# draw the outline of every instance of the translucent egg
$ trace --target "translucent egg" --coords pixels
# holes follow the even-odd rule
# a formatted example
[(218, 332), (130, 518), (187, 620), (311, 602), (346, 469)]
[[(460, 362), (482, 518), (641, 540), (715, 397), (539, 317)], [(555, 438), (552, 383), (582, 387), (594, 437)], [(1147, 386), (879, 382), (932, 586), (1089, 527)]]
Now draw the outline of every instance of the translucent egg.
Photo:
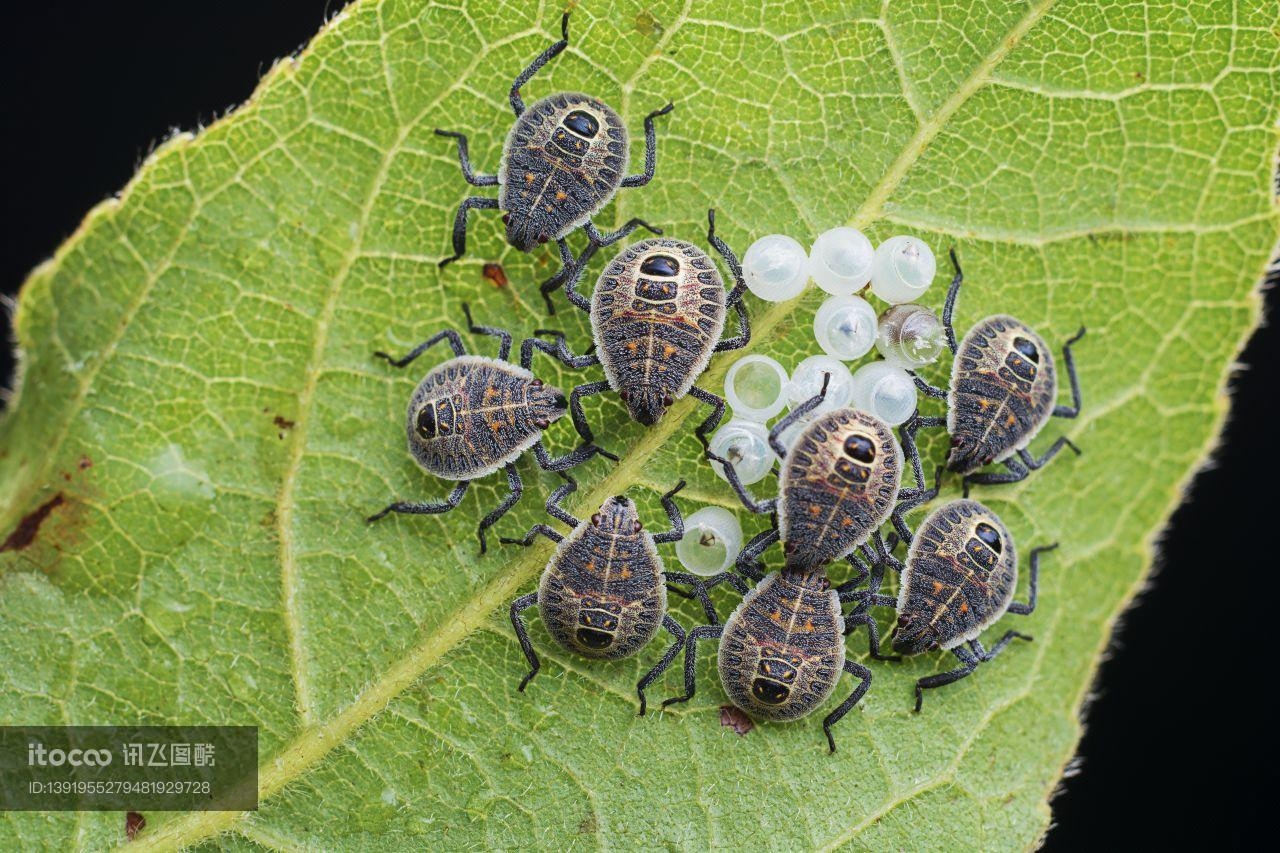
[(741, 527), (735, 515), (722, 507), (708, 506), (697, 511), (685, 518), (685, 533), (676, 545), (677, 556), (683, 567), (692, 573), (702, 576), (711, 576), (727, 569), (735, 560), (742, 547), (743, 536)]
[(877, 318), (874, 308), (862, 297), (851, 295), (829, 297), (817, 310), (814, 320), (814, 335), (821, 349), (829, 355), (843, 361), (855, 360), (869, 352), (876, 343), (877, 329)]
[(936, 314), (920, 305), (910, 304), (898, 304), (887, 309), (880, 315), (876, 344), (876, 348), (883, 357), (892, 364), (908, 369), (914, 369), (933, 362), (938, 358), (946, 345), (944, 328)]
[[(769, 473), (775, 460), (768, 443), (768, 430), (760, 423), (734, 418), (716, 430), (710, 441), (710, 451), (729, 461), (742, 484), (749, 485), (760, 481)], [(728, 479), (723, 467), (719, 463), (711, 462), (712, 467), (722, 479)]]
[(789, 379), (785, 368), (774, 359), (761, 355), (753, 354), (737, 359), (730, 368), (725, 379), (725, 396), (736, 418), (764, 423), (782, 411), (787, 402), (785, 394)]
[(772, 302), (786, 301), (799, 295), (806, 285), (808, 277), (808, 258), (802, 245), (791, 237), (779, 234), (761, 237), (749, 247), (742, 260), (742, 268), (748, 289), (761, 299)]
[(936, 272), (936, 261), (933, 253), (927, 244), (915, 237), (902, 235), (889, 238), (876, 248), (871, 274), (871, 289), (876, 296), (892, 304), (910, 302), (919, 298), (930, 287)]
[(885, 361), (874, 361), (860, 367), (852, 376), (852, 402), (855, 407), (876, 416), (892, 427), (900, 425), (910, 418), (917, 405), (917, 390), (912, 378), (906, 371)]
[(809, 417), (849, 405), (852, 398), (853, 379), (849, 369), (844, 363), (828, 355), (814, 355), (803, 360), (793, 372), (787, 393), (789, 409), (793, 410), (820, 392), (822, 387), (824, 373), (831, 373), (824, 400), (810, 413)]
[(850, 227), (838, 227), (829, 230), (820, 235), (811, 248), (809, 258), (809, 274), (824, 291), (836, 296), (853, 294), (862, 289), (869, 282), (874, 254), (874, 249), (869, 239), (860, 230)]

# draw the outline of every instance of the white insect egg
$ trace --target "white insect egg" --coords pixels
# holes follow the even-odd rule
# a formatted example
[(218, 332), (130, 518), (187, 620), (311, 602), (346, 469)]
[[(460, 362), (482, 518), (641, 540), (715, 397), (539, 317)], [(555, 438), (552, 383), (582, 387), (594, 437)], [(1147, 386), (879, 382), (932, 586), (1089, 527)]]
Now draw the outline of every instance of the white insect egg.
[[(734, 418), (719, 428), (713, 435), (709, 444), (711, 452), (729, 461), (743, 484), (749, 485), (760, 481), (768, 474), (775, 460), (768, 443), (768, 430), (761, 423)], [(722, 465), (713, 461), (711, 466), (722, 479), (728, 479)]]
[(685, 569), (700, 576), (711, 576), (727, 569), (735, 560), (742, 547), (743, 536), (741, 527), (735, 515), (722, 507), (707, 506), (684, 518), (685, 530), (683, 537), (676, 543), (677, 557)]
[(852, 376), (852, 401), (854, 406), (879, 418), (890, 426), (900, 425), (910, 418), (917, 405), (917, 390), (912, 378), (906, 371), (885, 361), (874, 361), (860, 367)]
[(761, 299), (772, 302), (782, 302), (798, 296), (805, 287), (808, 277), (808, 259), (803, 246), (793, 238), (779, 234), (765, 236), (755, 241), (748, 249), (742, 260), (742, 268), (748, 289)]
[(783, 366), (774, 359), (761, 355), (753, 354), (737, 359), (730, 368), (725, 379), (725, 396), (736, 418), (764, 423), (782, 411), (787, 402), (785, 394), (789, 380), (788, 374)]
[(844, 363), (828, 355), (814, 355), (803, 360), (793, 372), (787, 393), (789, 409), (793, 410), (820, 392), (822, 388), (824, 373), (830, 373), (830, 378), (824, 400), (809, 413), (810, 417), (849, 405), (852, 398), (853, 379), (849, 369)]
[(931, 285), (936, 272), (936, 260), (932, 251), (927, 244), (915, 237), (902, 235), (889, 238), (876, 248), (871, 274), (871, 289), (876, 296), (892, 304), (910, 302), (919, 298)]
[(914, 304), (898, 304), (887, 309), (880, 315), (876, 344), (876, 348), (887, 361), (905, 369), (914, 369), (935, 362), (945, 347), (945, 331), (941, 322), (935, 313), (925, 307)]
[(829, 230), (820, 235), (811, 248), (809, 258), (809, 273), (821, 289), (834, 296), (851, 295), (865, 287), (870, 280), (874, 251), (872, 243), (860, 230), (850, 227), (838, 227)]
[(863, 298), (854, 295), (830, 296), (817, 310), (814, 320), (814, 335), (821, 349), (827, 354), (842, 361), (849, 361), (857, 359), (869, 352), (876, 343), (877, 329), (877, 319), (875, 309)]

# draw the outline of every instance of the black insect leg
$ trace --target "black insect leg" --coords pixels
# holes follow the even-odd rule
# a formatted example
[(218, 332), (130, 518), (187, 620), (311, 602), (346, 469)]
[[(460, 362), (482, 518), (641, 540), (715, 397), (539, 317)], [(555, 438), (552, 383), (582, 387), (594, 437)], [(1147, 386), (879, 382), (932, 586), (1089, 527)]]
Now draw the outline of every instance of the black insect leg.
[(767, 499), (757, 502), (746, 489), (739, 478), (733, 463), (707, 450), (706, 455), (709, 460), (719, 463), (723, 468), (730, 484), (746, 509), (756, 514), (769, 514), (775, 511), (776, 499)]
[(706, 450), (709, 446), (708, 434), (716, 429), (723, 417), (726, 407), (726, 403), (722, 398), (695, 385), (690, 387), (689, 392), (690, 396), (712, 407), (712, 412), (695, 430), (695, 435)]
[(365, 520), (370, 523), (374, 522), (392, 513), (417, 515), (438, 514), (447, 512), (458, 506), (471, 481), (462, 481), (457, 484), (447, 498), (440, 502), (394, 502)]
[(1058, 454), (1063, 447), (1068, 447), (1077, 455), (1081, 455), (1079, 448), (1065, 436), (1061, 436), (1054, 443), (1040, 458), (1033, 457), (1026, 449), (1019, 450), (1018, 455), (1024, 465), (1031, 470), (1037, 470), (1045, 465)]
[(565, 471), (589, 460), (597, 454), (618, 462), (617, 457), (592, 444), (584, 444), (564, 455), (559, 457), (551, 457), (540, 440), (532, 447), (538, 465), (544, 470), (555, 472)]
[(685, 686), (685, 692), (683, 696), (669, 698), (663, 701), (662, 708), (673, 704), (687, 701), (694, 696), (696, 688), (695, 679), (696, 657), (696, 641), (702, 639), (720, 639), (724, 626), (720, 624), (695, 627), (688, 633), (685, 644), (684, 678)]
[(455, 356), (462, 356), (467, 354), (460, 337), (456, 331), (451, 329), (446, 329), (434, 335), (424, 342), (418, 345), (406, 355), (398, 360), (383, 351), (375, 351), (374, 356), (384, 359), (393, 366), (399, 368), (405, 367), (413, 361), (429, 348), (442, 340), (447, 340)]
[(537, 57), (515, 78), (510, 91), (510, 103), (514, 113), (517, 118), (523, 114), (525, 106), (519, 91), (537, 72), (566, 48), (569, 42), (568, 29), (569, 13), (565, 12), (562, 18), (561, 25), (562, 38), (546, 49)]
[[(569, 350), (563, 333), (555, 330), (537, 329), (534, 337), (527, 338), (522, 341), (520, 352), (520, 366), (531, 370), (534, 349), (540, 351), (554, 358), (568, 367), (579, 369), (599, 364), (598, 356), (594, 353), (586, 355), (575, 355)], [(552, 335), (555, 339), (554, 343), (538, 339), (537, 335)]]
[(945, 389), (932, 385), (913, 372), (911, 374), (915, 386), (924, 394), (932, 398), (945, 400), (949, 394)]
[(786, 458), (787, 449), (782, 445), (780, 437), (785, 430), (817, 408), (823, 402), (828, 386), (831, 377), (829, 373), (824, 373), (822, 386), (819, 392), (791, 411), (772, 427), (769, 434), (769, 444), (779, 458)]
[(738, 334), (733, 337), (721, 339), (712, 350), (717, 353), (739, 349), (746, 347), (750, 341), (751, 333), (749, 320), (744, 301), (739, 300), (732, 305), (738, 321)]
[(780, 532), (775, 524), (771, 529), (761, 532), (751, 539), (735, 559), (735, 568), (738, 573), (755, 582), (760, 582), (765, 576), (764, 568), (760, 556), (770, 547), (780, 540)]
[(972, 485), (994, 485), (1018, 482), (1026, 478), (1029, 473), (1029, 469), (1016, 459), (1011, 457), (1003, 462), (1008, 470), (1004, 472), (987, 472), (972, 474), (965, 476), (962, 481), (963, 495), (967, 498)]
[(867, 667), (846, 659), (843, 667), (845, 672), (860, 680), (851, 693), (839, 706), (823, 719), (823, 729), (828, 741), (830, 754), (837, 750), (831, 731), (831, 727), (842, 719), (860, 700), (867, 691), (871, 683), (872, 673)]
[[(922, 486), (900, 491), (898, 500), (891, 514), (890, 519), (899, 539), (909, 546), (914, 536), (905, 520), (905, 514), (918, 507), (934, 499), (940, 493), (942, 480), (945, 469), (940, 465), (935, 468), (934, 484), (930, 489)], [(913, 462), (913, 467), (919, 468), (920, 464), (918, 456)], [(910, 448), (916, 453), (914, 441)], [(874, 535), (879, 536), (878, 532)]]
[(1027, 603), (1011, 602), (1007, 612), (1019, 615), (1029, 615), (1034, 611), (1037, 601), (1039, 562), (1041, 554), (1052, 551), (1058, 547), (1058, 542), (1047, 546), (1043, 546), (1033, 549), (1030, 555), (1029, 584), (1029, 594)]
[(560, 505), (564, 498), (577, 490), (578, 485), (576, 480), (568, 474), (562, 471), (558, 474), (565, 482), (556, 488), (548, 497), (545, 503), (545, 508), (548, 514), (573, 528), (577, 527), (582, 523)]
[(578, 292), (577, 288), (581, 283), (588, 264), (600, 247), (594, 243), (589, 243), (584, 251), (572, 265), (564, 280), (564, 288), (566, 297), (571, 304), (590, 315), (591, 305), (589, 300)]
[(854, 613), (846, 617), (846, 624), (845, 635), (847, 636), (855, 630), (860, 625), (865, 625), (868, 631), (870, 656), (874, 659), (882, 661), (900, 661), (902, 656), (881, 654), (878, 627), (876, 621), (870, 614), (863, 610)]
[(981, 662), (987, 662), (993, 659), (1016, 639), (1031, 642), (1034, 638), (1016, 631), (1010, 630), (1003, 635), (990, 650), (986, 650), (978, 639), (969, 641), (969, 647)]
[(951, 247), (949, 253), (955, 273), (949, 286), (942, 315), (942, 322), (946, 336), (949, 349), (955, 354), (958, 348), (952, 320), (955, 305), (963, 279), (963, 275), (955, 249)]
[(498, 506), (481, 520), (477, 528), (477, 534), (480, 544), (480, 553), (484, 554), (487, 550), (487, 545), (485, 531), (495, 523), (519, 501), (523, 491), (523, 485), (514, 461), (505, 465), (509, 488), (509, 493)]
[(946, 422), (944, 417), (923, 416), (917, 412), (899, 428), (899, 437), (905, 458), (911, 462), (917, 487), (923, 486), (924, 478), (919, 451), (915, 439), (916, 433), (922, 428), (945, 426)]
[(662, 229), (654, 226), (639, 218), (633, 218), (616, 231), (603, 234), (589, 219), (583, 227), (590, 241), (597, 246), (608, 246), (627, 236), (639, 227), (643, 227), (652, 233), (658, 235), (663, 233)]
[(667, 531), (653, 535), (654, 541), (658, 543), (676, 542), (684, 536), (684, 524), (682, 515), (674, 500), (674, 495), (685, 487), (686, 483), (682, 478), (676, 486), (661, 498), (661, 503), (671, 524), (671, 528)]
[(1053, 412), (1053, 416), (1071, 419), (1078, 416), (1082, 403), (1080, 388), (1071, 347), (1084, 336), (1087, 330), (1082, 326), (1079, 331), (1063, 345), (1063, 360), (1071, 388), (1073, 401), (1071, 406), (1057, 406)]
[(738, 258), (731, 248), (715, 234), (715, 209), (708, 209), (708, 231), (707, 238), (709, 243), (717, 252), (730, 268), (734, 281), (734, 285), (726, 300), (726, 305), (732, 306), (740, 302), (746, 290), (745, 278)]
[(621, 181), (621, 187), (631, 188), (644, 186), (653, 179), (656, 167), (656, 133), (654, 125), (654, 119), (669, 113), (675, 108), (671, 102), (663, 107), (648, 114), (644, 120), (645, 144), (645, 165), (643, 174), (627, 176)]
[(527, 547), (532, 545), (540, 533), (554, 543), (562, 542), (563, 536), (552, 528), (545, 524), (539, 523), (532, 526), (523, 538), (500, 537), (500, 543), (506, 545), (519, 545)]
[[(667, 582), (667, 589), (685, 598), (696, 598), (702, 606), (709, 624), (717, 624), (721, 621), (708, 594), (710, 589), (722, 583), (728, 583), (744, 596), (747, 592), (747, 586), (738, 576), (730, 572), (724, 572), (705, 578), (686, 573), (663, 571), (664, 578)], [(693, 592), (683, 591), (671, 584), (688, 584)]]
[(456, 214), (452, 235), (453, 255), (439, 261), (438, 266), (442, 268), (462, 257), (466, 251), (466, 238), (468, 214), (471, 209), (498, 209), (499, 203), (497, 199), (473, 196), (464, 200)]
[(495, 327), (477, 325), (474, 321), (468, 303), (463, 303), (462, 308), (469, 327), (469, 331), (474, 334), (481, 334), (498, 338), (500, 342), (497, 358), (502, 361), (509, 361), (512, 344), (512, 337), (509, 332)]
[(562, 237), (556, 240), (561, 263), (560, 269), (550, 277), (542, 282), (539, 288), (542, 297), (546, 305), (549, 315), (555, 315), (556, 309), (550, 295), (563, 284), (573, 271), (573, 256), (566, 239)]
[(659, 662), (642, 677), (636, 686), (640, 704), (639, 716), (645, 716), (647, 708), (647, 701), (643, 691), (666, 671), (679, 653), (686, 641), (685, 630), (669, 615), (664, 615), (662, 625), (675, 638), (673, 643), (665, 652)]
[(962, 646), (957, 646), (950, 651), (963, 663), (961, 667), (945, 672), (921, 678), (917, 680), (915, 688), (915, 702), (914, 711), (919, 714), (923, 699), (923, 690), (937, 688), (954, 682), (971, 674), (979, 662), (979, 658), (972, 652)]
[(473, 170), (469, 157), (467, 136), (459, 132), (436, 129), (435, 133), (439, 136), (456, 139), (459, 161), (462, 173), (466, 181), (472, 186), (485, 187), (498, 185), (498, 179), (497, 175), (476, 174)]
[(521, 615), (522, 611), (537, 604), (538, 593), (534, 592), (516, 599), (510, 606), (510, 618), (522, 650), (531, 668), (521, 681), (518, 687), (518, 691), (523, 692), (530, 681), (540, 670), (540, 662), (529, 638), (527, 627)]
[(594, 437), (581, 406), (581, 398), (605, 392), (610, 389), (609, 383), (604, 380), (575, 386), (570, 393), (570, 413), (575, 429), (585, 442), (590, 443), (594, 441)]

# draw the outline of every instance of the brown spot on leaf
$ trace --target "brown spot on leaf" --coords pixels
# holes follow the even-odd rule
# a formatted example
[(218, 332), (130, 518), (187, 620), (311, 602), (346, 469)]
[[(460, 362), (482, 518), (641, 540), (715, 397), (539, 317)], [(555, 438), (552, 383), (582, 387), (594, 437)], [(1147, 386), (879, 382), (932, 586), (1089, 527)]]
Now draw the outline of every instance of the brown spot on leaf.
[(292, 428), (296, 425), (295, 421), (287, 419), (280, 415), (276, 415), (273, 419), (273, 423), (279, 428), (285, 430)]
[(495, 263), (485, 263), (482, 269), (482, 274), (485, 279), (489, 281), (497, 288), (504, 288), (508, 286), (509, 281), (504, 269), (501, 264)]
[(53, 510), (67, 502), (63, 495), (59, 492), (40, 506), (22, 518), (18, 524), (0, 546), (0, 552), (11, 551), (19, 551), (24, 549), (34, 542), (39, 532), (40, 527)]
[(146, 819), (141, 813), (130, 811), (126, 814), (125, 829), (125, 833), (128, 841), (133, 841), (141, 830), (145, 828), (146, 824)]
[(720, 707), (720, 726), (729, 728), (740, 736), (745, 736), (754, 728), (754, 724), (745, 712), (733, 705), (725, 705)]
[(92, 467), (94, 462), (87, 456), (82, 456), (78, 463), (79, 470), (83, 471)]
[(589, 815), (579, 822), (577, 829), (578, 834), (589, 835), (598, 833), (598, 823), (595, 815)]

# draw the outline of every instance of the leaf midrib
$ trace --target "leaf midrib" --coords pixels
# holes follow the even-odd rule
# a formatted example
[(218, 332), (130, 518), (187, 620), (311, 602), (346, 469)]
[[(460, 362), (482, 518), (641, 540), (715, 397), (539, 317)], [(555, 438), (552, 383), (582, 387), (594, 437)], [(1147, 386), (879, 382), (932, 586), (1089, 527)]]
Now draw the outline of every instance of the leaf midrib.
[[(548, 546), (527, 551), (423, 640), (327, 723), (306, 727), (288, 746), (262, 764), (259, 779), (259, 800), (265, 801), (316, 764), (399, 695), (517, 593), (545, 563)], [(914, 163), (960, 107), (981, 88), (1011, 49), (1046, 13), (1055, 0), (1039, 0), (996, 46), (952, 95), (921, 125), (848, 223), (862, 228), (877, 218), (883, 206)], [(580, 506), (596, 505), (635, 479), (650, 457), (682, 426), (697, 402), (688, 397), (679, 401), (655, 427), (649, 428), (619, 464), (580, 500)], [(131, 850), (165, 849), (189, 845), (232, 828), (247, 812), (198, 812), (162, 826), (154, 835), (143, 836), (129, 846)], [(791, 311), (790, 303), (775, 303), (755, 318), (753, 334), (756, 340), (770, 340), (772, 331)], [(729, 362), (723, 359), (704, 373), (703, 384), (721, 382)], [(671, 37), (688, 19), (688, 4), (665, 34)], [(624, 98), (629, 98), (634, 77), (623, 86)], [(295, 469), (305, 454), (300, 449), (292, 459)], [(335, 300), (341, 285), (336, 282), (330, 297)], [(301, 448), (304, 434), (296, 438)]]

